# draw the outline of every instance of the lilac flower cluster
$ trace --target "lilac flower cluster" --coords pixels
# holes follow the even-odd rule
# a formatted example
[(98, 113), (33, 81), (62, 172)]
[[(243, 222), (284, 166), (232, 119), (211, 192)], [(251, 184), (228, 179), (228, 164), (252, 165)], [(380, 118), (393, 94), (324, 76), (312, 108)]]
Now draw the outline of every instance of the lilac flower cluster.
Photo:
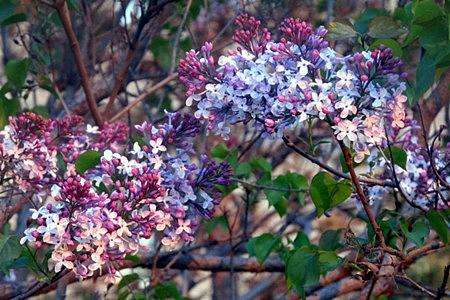
[(101, 151), (110, 148), (119, 149), (126, 139), (128, 131), (127, 127), (124, 123), (107, 124), (100, 130), (84, 123), (80, 116), (68, 116), (60, 120), (49, 120), (30, 112), (10, 118), (10, 122), (0, 133), (0, 172), (3, 184), (11, 183), (11, 189), (17, 189), (23, 193), (33, 190), (35, 198), (41, 198), (41, 194), (45, 194), (47, 187), (54, 183), (57, 178), (57, 158), (59, 153), (66, 163), (73, 163), (83, 151), (90, 149)]
[(390, 49), (382, 47), (373, 51), (367, 51), (344, 57), (339, 56), (324, 39), (326, 31), (322, 26), (314, 30), (310, 24), (293, 18), (285, 19), (280, 28), (283, 37), (278, 42), (269, 40), (270, 34), (252, 17), (243, 14), (236, 23), (242, 28), (237, 30), (234, 38), (241, 46), (218, 59), (217, 65), (211, 55), (212, 45), (206, 42), (200, 52), (190, 51), (179, 66), (180, 79), (188, 88), (187, 106), (197, 102), (196, 117), (206, 120), (210, 130), (225, 137), (229, 134), (231, 125), (240, 122), (254, 122), (256, 127), (264, 130), (271, 135), (280, 136), (287, 129), (303, 123), (309, 119), (321, 119), (329, 123), (334, 130), (337, 138), (356, 151), (356, 161), (362, 161), (371, 147), (384, 144), (384, 126), (392, 124), (389, 129), (398, 130), (404, 126), (406, 96), (402, 94), (406, 87), (404, 83), (399, 80), (401, 76), (397, 71), (402, 62), (394, 58)]
[[(194, 162), (193, 140), (200, 132), (200, 123), (194, 116), (177, 114), (167, 114), (167, 120), (159, 125), (146, 122), (135, 127), (140, 135), (139, 142), (135, 142), (131, 150), (123, 154), (110, 149), (104, 150), (99, 165), (82, 174), (77, 174), (73, 166), (69, 164), (68, 169), (62, 178), (57, 178), (51, 186), (46, 205), (33, 211), (32, 217), (34, 225), (25, 230), (21, 243), (30, 242), (37, 248), (48, 246), (52, 248), (52, 253), (48, 267), (58, 272), (64, 267), (75, 272), (79, 278), (87, 278), (97, 271), (105, 273), (107, 282), (115, 282), (118, 278), (116, 271), (117, 265), (121, 263), (127, 254), (135, 253), (142, 247), (141, 240), (156, 237), (166, 246), (173, 247), (194, 240), (194, 232), (202, 217), (210, 217), (221, 198), (217, 185), (226, 185), (230, 183), (231, 171), (228, 164), (211, 161), (206, 157), (202, 157), (199, 165)], [(105, 132), (102, 141), (110, 140)], [(115, 132), (109, 128), (107, 132)]]
[[(450, 142), (442, 149), (433, 145), (431, 159), (428, 151), (419, 142), (418, 138), (421, 128), (412, 120), (408, 120), (409, 126), (395, 135), (390, 137), (390, 140), (395, 147), (403, 149), (407, 156), (405, 169), (397, 165), (392, 166), (391, 159), (389, 156), (389, 151), (384, 151), (382, 156), (378, 153), (374, 152), (368, 157), (368, 164), (370, 167), (369, 173), (381, 178), (393, 178), (393, 169), (394, 167), (396, 177), (399, 183), (399, 187), (407, 198), (419, 206), (430, 209), (447, 209), (450, 205), (450, 190), (446, 187), (450, 186), (450, 170), (448, 162), (450, 161)], [(371, 200), (379, 200), (386, 199), (391, 191), (385, 187), (367, 187)]]
[[(261, 23), (245, 13), (236, 20), (239, 27), (233, 38), (240, 46), (219, 57), (217, 61), (211, 56), (212, 45), (206, 42), (199, 52), (191, 50), (179, 65), (180, 80), (187, 88), (186, 106), (196, 105), (195, 116), (206, 123), (210, 131), (228, 139), (231, 125), (238, 123), (252, 123), (256, 129), (264, 132), (266, 136), (280, 137), (288, 130), (314, 120), (326, 122), (331, 128), (336, 139), (351, 149), (355, 162), (359, 163), (370, 157), (371, 161), (375, 157), (380, 165), (382, 152), (393, 138), (402, 135), (413, 122), (407, 110), (406, 83), (402, 80), (407, 75), (399, 70), (403, 63), (385, 45), (371, 51), (363, 51), (342, 57), (330, 47), (324, 38), (327, 31), (322, 27), (315, 29), (309, 23), (293, 18), (286, 19), (280, 26), (281, 38), (277, 41), (271, 39), (267, 29), (261, 27)], [(408, 169), (398, 173), (400, 182), (411, 197), (421, 203), (426, 201), (416, 195), (429, 193), (430, 181), (437, 176), (424, 176), (430, 172), (430, 164), (420, 167), (424, 153), (413, 146), (408, 152)], [(442, 163), (444, 157), (435, 157)], [(413, 185), (418, 185), (418, 191)]]

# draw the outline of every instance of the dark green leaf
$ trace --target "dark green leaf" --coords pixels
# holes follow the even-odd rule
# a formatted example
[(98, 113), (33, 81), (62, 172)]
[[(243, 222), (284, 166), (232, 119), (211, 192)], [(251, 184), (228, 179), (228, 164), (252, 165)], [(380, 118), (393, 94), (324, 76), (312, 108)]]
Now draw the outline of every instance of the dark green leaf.
[(339, 266), (341, 262), (341, 258), (333, 251), (319, 251), (319, 261), (320, 271), (323, 275), (324, 274), (334, 269)]
[(331, 175), (325, 172), (320, 172), (315, 175), (311, 182), (310, 188), (310, 192), (312, 200), (317, 210), (317, 215), (320, 216), (326, 211), (331, 208), (346, 200), (350, 196), (352, 192), (352, 188), (350, 183), (347, 180), (335, 181)]
[(0, 3), (0, 22), (2, 22), (9, 17), (14, 14), (15, 8), (15, 6), (14, 1), (10, 0), (1, 0)]
[(401, 57), (403, 54), (402, 48), (398, 42), (393, 39), (379, 39), (372, 43), (372, 44), (370, 48), (373, 49), (374, 49), (382, 45), (389, 47), (393, 52), (394, 55), (398, 57)]
[(41, 105), (37, 105), (31, 110), (35, 113), (45, 118), (49, 118), (50, 116), (49, 108), (47, 106)]
[(349, 25), (337, 22), (332, 22), (331, 24), (330, 22), (328, 29), (328, 33), (327, 35), (329, 39), (334, 40), (342, 40), (356, 37), (357, 36), (357, 32)]
[(444, 14), (441, 8), (436, 4), (434, 0), (422, 0), (420, 1), (416, 1), (414, 2), (412, 10), (414, 15), (413, 22), (418, 24), (427, 22), (436, 18), (439, 17), (443, 16)]
[(16, 236), (8, 234), (0, 234), (0, 269), (5, 275), (11, 266), (11, 262), (20, 257), (22, 251), (22, 247), (19, 242), (19, 240)]
[(2, 21), (1, 21), (0, 25), (3, 26), (5, 26), (17, 23), (23, 22), (27, 20), (27, 15), (23, 13), (18, 13), (10, 16)]
[(427, 218), (431, 226), (438, 234), (444, 243), (448, 243), (449, 241), (449, 230), (445, 219), (440, 212), (434, 211), (435, 210), (430, 210), (427, 214)]
[(356, 20), (354, 26), (357, 31), (362, 34), (367, 32), (370, 21), (374, 18), (378, 16), (384, 16), (388, 15), (387, 11), (379, 9), (371, 8), (367, 8)]
[(429, 232), (429, 228), (427, 224), (425, 223), (423, 219), (418, 219), (414, 224), (411, 231), (408, 230), (408, 225), (404, 222), (401, 223), (401, 228), (406, 237), (413, 242), (418, 246), (422, 246), (424, 243), (425, 238), (428, 236)]
[(131, 254), (127, 254), (125, 257), (125, 261), (126, 260), (130, 261), (136, 264), (137, 264), (141, 261), (140, 260), (139, 256)]
[(118, 284), (118, 288), (119, 290), (138, 280), (139, 280), (139, 275), (136, 273), (132, 273), (123, 276)]
[(168, 282), (164, 283), (161, 283), (155, 286), (154, 289), (154, 294), (155, 298), (159, 300), (172, 299), (178, 300), (183, 299), (180, 293), (177, 288), (176, 284), (173, 282)]
[(9, 60), (5, 67), (5, 73), (8, 80), (10, 82), (16, 87), (18, 88), (22, 88), (26, 78), (30, 62), (30, 60), (26, 58), (27, 59), (17, 60)]
[(368, 35), (374, 38), (381, 39), (386, 39), (396, 37), (406, 32), (406, 30), (392, 18), (387, 16), (377, 16), (370, 22), (369, 27)]
[(294, 241), (293, 240), (293, 244), (295, 248), (299, 248), (304, 246), (308, 246), (311, 245), (308, 237), (303, 231), (299, 231)]
[(0, 129), (3, 129), (5, 125), (9, 124), (9, 117), (17, 114), (20, 110), (20, 102), (16, 99), (9, 99), (5, 98), (1, 99), (0, 97)]
[(165, 39), (161, 37), (157, 37), (153, 38), (150, 44), (150, 49), (154, 56), (157, 63), (161, 65), (164, 69), (168, 69), (170, 67), (171, 63), (171, 57), (170, 44), (169, 40)]
[(82, 174), (87, 171), (87, 170), (97, 166), (100, 162), (101, 157), (102, 155), (100, 152), (92, 150), (87, 150), (80, 155), (75, 162), (75, 168), (78, 173)]
[(401, 167), (401, 168), (406, 169), (407, 156), (406, 152), (402, 149), (394, 146), (390, 146), (390, 152), (388, 147), (383, 150), (384, 155), (390, 160), (391, 160), (391, 152), (392, 154), (392, 159), (394, 164)]
[(340, 248), (341, 247), (340, 240), (340, 235), (341, 231), (339, 230), (326, 230), (322, 235), (319, 242), (319, 246), (322, 250), (329, 251), (333, 251)]
[(218, 227), (225, 231), (227, 230), (229, 225), (228, 222), (227, 218), (223, 215), (221, 216), (219, 216), (211, 218), (211, 219), (204, 222), (204, 227), (206, 231), (209, 235)]
[(294, 251), (292, 255), (288, 259), (286, 267), (286, 277), (293, 285), (298, 291), (302, 291), (305, 286), (312, 285), (317, 283), (320, 275), (319, 258), (318, 254), (306, 247), (302, 247)]
[(250, 239), (247, 245), (247, 249), (249, 254), (256, 257), (259, 263), (263, 263), (272, 251), (273, 251), (279, 246), (281, 241), (280, 237), (267, 233), (261, 235)]
[(234, 172), (236, 176), (241, 176), (245, 178), (248, 178), (251, 174), (252, 168), (250, 164), (248, 163), (241, 163), (239, 164), (238, 164)]

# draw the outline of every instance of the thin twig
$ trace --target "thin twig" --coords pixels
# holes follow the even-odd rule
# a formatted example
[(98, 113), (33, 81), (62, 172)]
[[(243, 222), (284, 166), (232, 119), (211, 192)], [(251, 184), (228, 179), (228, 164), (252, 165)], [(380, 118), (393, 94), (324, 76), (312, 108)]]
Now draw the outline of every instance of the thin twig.
[(182, 19), (177, 31), (172, 51), (171, 64), (169, 71), (169, 74), (174, 72), (174, 71), (176, 67), (176, 60), (179, 48), (179, 44), (181, 36), (185, 23), (186, 23), (190, 8), (192, 4), (192, 0), (188, 0), (184, 11)]
[[(323, 169), (329, 172), (338, 177), (351, 180), (351, 176), (338, 171), (331, 167), (325, 164), (308, 153), (295, 145), (290, 139), (285, 136), (284, 135), (283, 140), (287, 146), (302, 156)], [(371, 178), (358, 177), (358, 180), (367, 184), (372, 185), (385, 186), (392, 187), (394, 186), (392, 182), (384, 180), (380, 180)]]
[(444, 270), (444, 274), (442, 282), (437, 292), (436, 299), (440, 299), (445, 295), (447, 283), (448, 283), (450, 270), (450, 265), (447, 265)]
[(177, 73), (173, 73), (153, 86), (147, 91), (142, 94), (118, 113), (109, 120), (111, 123), (116, 121), (145, 99), (154, 92), (168, 83), (177, 77)]
[(55, 2), (55, 8), (60, 18), (67, 36), (70, 42), (70, 46), (74, 55), (76, 65), (81, 77), (82, 86), (86, 95), (86, 99), (90, 110), (96, 125), (100, 126), (104, 125), (102, 119), (98, 111), (89, 76), (85, 65), (84, 64), (83, 59), (78, 41), (74, 32), (72, 24), (70, 17), (70, 13), (67, 6), (66, 1), (60, 1)]

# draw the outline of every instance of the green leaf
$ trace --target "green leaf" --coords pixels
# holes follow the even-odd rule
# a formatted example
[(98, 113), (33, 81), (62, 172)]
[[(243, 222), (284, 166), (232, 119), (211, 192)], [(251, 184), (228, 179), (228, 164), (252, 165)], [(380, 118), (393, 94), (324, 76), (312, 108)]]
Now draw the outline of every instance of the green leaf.
[(15, 259), (19, 258), (22, 252), (22, 246), (20, 245), (18, 237), (13, 235), (7, 234), (0, 234), (0, 270), (6, 274), (10, 268), (12, 264), (11, 264)]
[(19, 13), (8, 17), (9, 18), (4, 19), (0, 24), (0, 26), (6, 26), (17, 23), (24, 22), (27, 20), (27, 15), (23, 13)]
[(235, 170), (234, 174), (237, 176), (242, 176), (243, 178), (247, 178), (250, 177), (252, 169), (251, 165), (248, 163), (242, 163), (238, 164)]
[(379, 39), (375, 41), (374, 42), (370, 47), (372, 49), (374, 49), (382, 45), (389, 47), (393, 52), (394, 55), (398, 57), (401, 57), (403, 54), (402, 48), (398, 42), (392, 39)]
[(140, 261), (140, 259), (138, 255), (128, 254), (125, 256), (125, 260), (131, 261), (132, 262), (136, 264), (138, 264)]
[(20, 110), (20, 102), (16, 99), (9, 99), (5, 98), (1, 99), (0, 97), (0, 130), (4, 128), (5, 125), (9, 124), (9, 117), (17, 114)]
[(82, 174), (87, 171), (87, 170), (97, 166), (100, 162), (101, 157), (102, 155), (100, 152), (92, 150), (87, 150), (80, 155), (75, 162), (75, 167), (76, 171), (80, 174)]
[(431, 226), (438, 234), (442, 240), (446, 245), (449, 241), (449, 230), (446, 222), (444, 218), (441, 213), (433, 210), (430, 210), (427, 214), (426, 216)]
[(436, 4), (434, 0), (424, 0), (420, 1), (415, 1), (413, 5), (412, 11), (414, 15), (413, 22), (417, 24), (424, 23), (444, 15), (443, 10)]
[(285, 197), (284, 198), (285, 192), (277, 190), (269, 189), (264, 189), (264, 192), (270, 205), (274, 206), (275, 210), (277, 211), (280, 216), (284, 216), (286, 214), (287, 210), (287, 201)]
[(335, 269), (340, 265), (342, 261), (340, 257), (333, 251), (319, 251), (319, 260), (320, 272), (323, 274)]
[(391, 145), (390, 150), (389, 152), (389, 148), (385, 148), (383, 151), (384, 155), (388, 158), (387, 159), (391, 160), (391, 152), (392, 154), (392, 159), (394, 164), (401, 167), (401, 168), (406, 169), (407, 155), (407, 153), (402, 149)]
[(10, 82), (17, 88), (22, 88), (23, 85), (25, 81), (30, 63), (30, 59), (24, 58), (26, 59), (18, 60), (9, 60), (5, 67), (5, 73), (8, 80)]
[(49, 108), (47, 106), (41, 105), (37, 105), (31, 110), (35, 113), (45, 118), (49, 118), (50, 116)]
[(261, 157), (254, 157), (250, 162), (250, 164), (254, 171), (255, 170), (260, 170), (266, 172), (270, 172), (272, 171), (272, 167), (271, 165), (265, 158)]
[(226, 216), (223, 215), (221, 216), (214, 217), (204, 222), (204, 227), (206, 232), (210, 235), (211, 235), (214, 230), (218, 227), (225, 231), (228, 229), (229, 224), (227, 219)]
[(123, 276), (118, 284), (118, 288), (119, 290), (140, 279), (139, 275), (136, 273), (132, 273)]
[(230, 152), (224, 143), (220, 143), (211, 150), (211, 156), (214, 158), (222, 159), (222, 160), (226, 159)]
[(281, 239), (280, 237), (267, 233), (261, 235), (250, 239), (247, 245), (247, 250), (250, 255), (256, 257), (259, 263), (263, 263), (272, 251), (273, 251), (280, 245)]
[(293, 241), (293, 245), (295, 248), (299, 248), (305, 246), (310, 246), (311, 244), (308, 237), (303, 231), (299, 231), (296, 236), (295, 240)]
[(428, 226), (423, 219), (418, 219), (414, 224), (411, 231), (409, 231), (406, 222), (401, 222), (401, 228), (406, 237), (413, 242), (418, 246), (422, 246), (424, 243), (426, 237), (428, 236), (429, 232), (429, 228)]
[(346, 200), (350, 196), (352, 192), (352, 188), (350, 183), (347, 180), (335, 181), (331, 175), (325, 172), (320, 172), (315, 175), (311, 182), (310, 188), (310, 192), (312, 200), (317, 210), (317, 215), (320, 216), (326, 211), (331, 208)]
[(287, 261), (286, 268), (286, 276), (287, 278), (300, 293), (305, 286), (312, 285), (317, 283), (320, 275), (319, 258), (318, 254), (307, 247), (303, 247), (294, 251)]
[(406, 30), (396, 21), (392, 17), (384, 16), (377, 16), (370, 22), (369, 26), (368, 35), (371, 37), (379, 39), (386, 39), (396, 37), (406, 32)]
[(388, 15), (388, 12), (384, 10), (372, 8), (367, 8), (356, 20), (354, 26), (357, 31), (362, 34), (366, 33), (368, 29), (369, 24), (372, 19), (378, 16), (384, 16)]
[(155, 58), (156, 62), (160, 64), (164, 69), (168, 69), (170, 67), (171, 63), (171, 57), (170, 44), (169, 40), (165, 39), (161, 37), (156, 37), (152, 39), (152, 40), (149, 47)]
[(0, 25), (2, 26), (6, 26), (17, 23), (23, 22), (27, 20), (27, 15), (23, 13), (16, 13), (18, 14), (14, 14), (1, 21)]
[(155, 286), (154, 289), (154, 293), (155, 299), (161, 300), (164, 299), (173, 299), (178, 300), (183, 299), (183, 298), (177, 288), (176, 284), (173, 282), (167, 282), (165, 283), (161, 283)]
[(15, 10), (15, 6), (14, 1), (10, 0), (1, 0), (0, 3), (0, 22), (2, 22), (6, 19), (13, 15)]
[(331, 22), (328, 27), (328, 31), (327, 35), (329, 39), (334, 40), (342, 40), (356, 37), (357, 36), (357, 32), (349, 25), (337, 22)]
[(333, 251), (339, 249), (341, 246), (340, 241), (339, 243), (340, 239), (341, 230), (326, 230), (322, 235), (319, 242), (319, 246), (322, 250), (329, 251)]

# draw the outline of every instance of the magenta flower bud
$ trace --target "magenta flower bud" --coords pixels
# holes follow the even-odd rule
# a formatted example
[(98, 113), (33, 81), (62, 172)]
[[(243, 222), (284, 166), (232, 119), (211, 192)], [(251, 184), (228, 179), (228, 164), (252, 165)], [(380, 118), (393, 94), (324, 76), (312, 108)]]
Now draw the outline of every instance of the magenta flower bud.
[(265, 121), (265, 126), (270, 128), (275, 126), (275, 124), (276, 124), (274, 120), (269, 118), (266, 118)]
[(368, 76), (364, 74), (365, 75), (361, 75), (360, 77), (361, 81), (365, 82), (368, 81)]
[(36, 249), (40, 249), (42, 246), (43, 245), (41, 241), (38, 241), (34, 242), (34, 245)]
[(305, 99), (309, 101), (312, 99), (312, 92), (310, 91), (306, 91), (305, 93), (304, 91)]

